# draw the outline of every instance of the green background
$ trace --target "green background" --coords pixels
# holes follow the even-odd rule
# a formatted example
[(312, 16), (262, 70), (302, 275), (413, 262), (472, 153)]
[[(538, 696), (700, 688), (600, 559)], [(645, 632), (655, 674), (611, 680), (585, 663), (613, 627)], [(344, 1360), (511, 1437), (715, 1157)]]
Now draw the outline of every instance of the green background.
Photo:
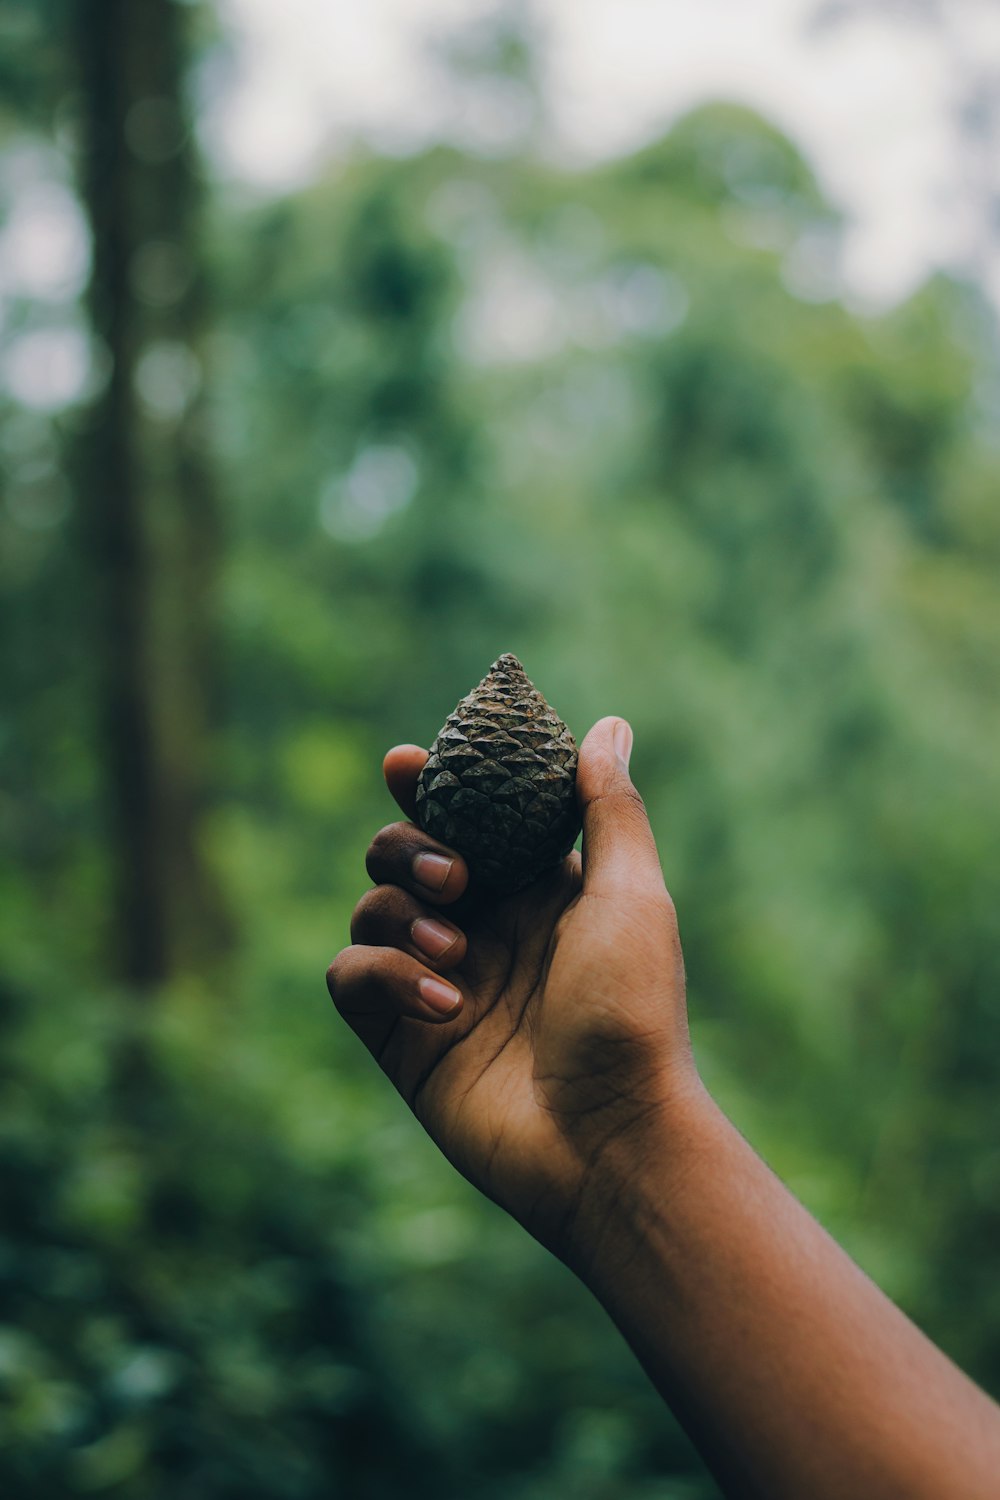
[[(919, 1323), (989, 1389), (1000, 1391), (1000, 954), (998, 343), (995, 317), (975, 285), (939, 276), (879, 316), (843, 304), (828, 274), (843, 227), (793, 144), (751, 112), (721, 103), (697, 110), (636, 155), (584, 170), (552, 166), (527, 122), (518, 147), (489, 158), (444, 145), (413, 155), (343, 152), (295, 194), (267, 200), (213, 177), (194, 150), (192, 78), (228, 44), (212, 11), (157, 0), (146, 7), (53, 3), (12, 5), (5, 25), (0, 214), (32, 178), (73, 191), (96, 245), (88, 293), (7, 299), (5, 339), (82, 329), (93, 365), (87, 391), (60, 404), (0, 394), (2, 636), (0, 943), (0, 1478), (5, 1496), (217, 1500), (420, 1495), (488, 1500), (706, 1500), (717, 1492), (602, 1313), (565, 1271), (446, 1167), (328, 1003), (322, 978), (365, 883), (364, 847), (395, 811), (380, 781), (381, 754), (397, 740), (424, 742), (501, 651), (513, 650), (578, 736), (606, 712), (635, 726), (634, 777), (647, 802), (681, 920), (697, 1059), (717, 1098), (786, 1182)], [(454, 50), (474, 89), (503, 78), (540, 106), (529, 36), (502, 17)]]

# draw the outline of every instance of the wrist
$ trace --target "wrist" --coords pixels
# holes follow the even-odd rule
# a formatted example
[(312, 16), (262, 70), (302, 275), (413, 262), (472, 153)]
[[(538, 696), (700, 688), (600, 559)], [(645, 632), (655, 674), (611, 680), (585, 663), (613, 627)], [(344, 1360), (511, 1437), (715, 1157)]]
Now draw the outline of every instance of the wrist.
[(576, 1200), (557, 1254), (603, 1302), (625, 1269), (633, 1266), (651, 1240), (659, 1237), (674, 1215), (681, 1216), (684, 1202), (697, 1188), (699, 1174), (710, 1169), (710, 1160), (720, 1127), (728, 1124), (692, 1065), (689, 1071), (662, 1102), (636, 1116), (630, 1127), (610, 1134), (582, 1168)]

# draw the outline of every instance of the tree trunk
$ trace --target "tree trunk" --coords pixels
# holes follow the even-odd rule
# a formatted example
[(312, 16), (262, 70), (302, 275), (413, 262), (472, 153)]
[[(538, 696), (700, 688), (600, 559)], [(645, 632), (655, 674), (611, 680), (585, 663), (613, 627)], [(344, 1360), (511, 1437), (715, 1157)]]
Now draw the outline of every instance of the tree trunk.
[(218, 896), (199, 849), (215, 640), (213, 609), (219, 528), (205, 443), (199, 354), (204, 298), (196, 233), (197, 175), (183, 96), (186, 8), (171, 0), (82, 0), (77, 9), (83, 91), (83, 191), (95, 245), (89, 302), (95, 334), (106, 348), (110, 373), (105, 391), (94, 409), (84, 456), (82, 486), (101, 605), (98, 657), (103, 669), (101, 732), (113, 874), (113, 966), (125, 981), (144, 989), (217, 950), (226, 928)]

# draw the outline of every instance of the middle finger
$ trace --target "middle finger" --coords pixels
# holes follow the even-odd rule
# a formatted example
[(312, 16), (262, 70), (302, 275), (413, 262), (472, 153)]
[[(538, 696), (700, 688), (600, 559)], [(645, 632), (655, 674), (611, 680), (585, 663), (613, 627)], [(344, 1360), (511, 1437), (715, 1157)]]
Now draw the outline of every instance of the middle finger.
[(442, 970), (450, 969), (461, 962), (466, 952), (466, 939), (461, 930), (435, 912), (430, 912), (405, 890), (393, 885), (379, 885), (365, 894), (357, 904), (351, 922), (352, 943), (375, 947), (393, 947), (419, 958), (427, 965)]

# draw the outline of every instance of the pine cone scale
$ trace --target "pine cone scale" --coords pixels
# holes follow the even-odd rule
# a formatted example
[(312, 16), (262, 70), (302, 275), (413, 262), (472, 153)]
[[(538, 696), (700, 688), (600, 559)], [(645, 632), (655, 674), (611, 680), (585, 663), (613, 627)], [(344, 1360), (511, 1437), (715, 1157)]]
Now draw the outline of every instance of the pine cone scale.
[(532, 882), (564, 857), (575, 840), (580, 824), (575, 792), (577, 749), (572, 734), (528, 679), (516, 658), (508, 654), (500, 657), (477, 688), (457, 705), (435, 740), (419, 779), (416, 799), (418, 824), (427, 832), (466, 857), (474, 883), (500, 894), (509, 894)]

